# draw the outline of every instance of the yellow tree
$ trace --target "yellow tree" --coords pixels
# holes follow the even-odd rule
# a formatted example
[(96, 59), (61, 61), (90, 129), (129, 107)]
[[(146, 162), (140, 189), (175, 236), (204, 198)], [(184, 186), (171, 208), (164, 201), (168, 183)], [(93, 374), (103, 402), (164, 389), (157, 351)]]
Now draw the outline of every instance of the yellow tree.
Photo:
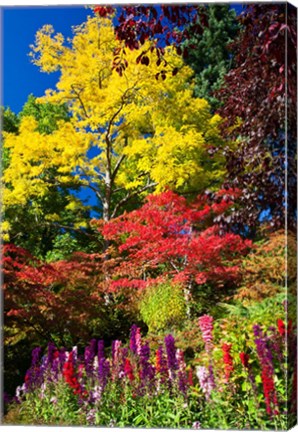
[[(86, 22), (74, 29), (73, 39), (67, 41), (49, 25), (44, 26), (37, 34), (31, 53), (33, 61), (45, 73), (61, 71), (55, 90), (47, 90), (41, 102), (66, 103), (71, 114), (70, 122), (61, 122), (53, 133), (45, 135), (38, 131), (36, 121), (30, 116), (22, 118), (18, 135), (5, 133), (5, 147), (9, 149), (10, 163), (4, 172), (4, 181), (6, 186), (5, 201), (7, 205), (24, 203), (32, 197), (45, 195), (54, 179), (56, 185), (78, 184), (89, 188), (94, 191), (100, 203), (104, 220), (108, 220), (120, 213), (127, 202), (135, 196), (141, 196), (153, 190), (160, 192), (167, 187), (180, 192), (193, 190), (199, 192), (208, 187), (216, 187), (224, 175), (223, 158), (214, 149), (224, 145), (219, 131), (220, 117), (211, 115), (207, 101), (193, 97), (192, 72), (170, 46), (166, 50), (161, 60), (156, 50), (145, 44), (142, 63), (136, 61), (141, 51), (120, 50), (120, 42), (116, 40), (111, 19), (103, 18), (89, 18)], [(113, 65), (115, 61), (126, 63), (125, 69), (116, 71)], [(126, 57), (117, 59), (117, 51)]]

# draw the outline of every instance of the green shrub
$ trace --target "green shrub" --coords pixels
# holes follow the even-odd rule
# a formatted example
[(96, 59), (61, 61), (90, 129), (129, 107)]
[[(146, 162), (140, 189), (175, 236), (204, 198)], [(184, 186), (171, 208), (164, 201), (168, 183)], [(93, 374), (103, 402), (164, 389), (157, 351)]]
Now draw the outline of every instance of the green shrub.
[(145, 291), (140, 303), (140, 313), (143, 320), (148, 327), (150, 332), (162, 331), (171, 329), (173, 327), (180, 327), (186, 318), (186, 304), (181, 286), (172, 284), (170, 282), (166, 282), (150, 287)]

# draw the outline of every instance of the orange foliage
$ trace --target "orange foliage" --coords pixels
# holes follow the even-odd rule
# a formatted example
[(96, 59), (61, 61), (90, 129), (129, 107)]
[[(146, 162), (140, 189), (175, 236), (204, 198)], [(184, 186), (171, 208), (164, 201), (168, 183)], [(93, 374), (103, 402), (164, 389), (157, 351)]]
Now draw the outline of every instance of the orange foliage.
[(242, 285), (235, 296), (236, 299), (260, 300), (272, 296), (280, 292), (285, 285), (287, 279), (289, 288), (294, 287), (296, 278), (296, 239), (294, 233), (289, 233), (286, 241), (285, 232), (281, 230), (271, 234), (267, 240), (260, 243), (255, 251), (246, 258), (243, 264), (243, 276)]

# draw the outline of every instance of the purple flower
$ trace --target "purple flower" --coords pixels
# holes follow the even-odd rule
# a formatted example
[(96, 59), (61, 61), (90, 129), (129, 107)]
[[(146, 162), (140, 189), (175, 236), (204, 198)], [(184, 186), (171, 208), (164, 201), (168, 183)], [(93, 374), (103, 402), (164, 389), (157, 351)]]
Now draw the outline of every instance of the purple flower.
[(183, 371), (178, 371), (178, 387), (181, 393), (185, 395), (186, 395), (188, 386), (187, 377), (185, 372)]
[(93, 363), (95, 355), (96, 344), (96, 340), (94, 339), (90, 341), (89, 345), (85, 348), (84, 357), (85, 369), (88, 376), (91, 376), (93, 373)]
[(178, 368), (178, 365), (176, 357), (176, 352), (175, 341), (172, 335), (170, 334), (166, 336), (164, 340), (165, 342), (167, 357), (167, 361), (168, 367), (170, 374), (173, 378), (175, 376), (175, 372)]
[(270, 338), (265, 335), (261, 330), (260, 326), (254, 325), (253, 329), (255, 337), (255, 344), (257, 349), (257, 353), (260, 361), (262, 371), (261, 373), (263, 386), (263, 390), (266, 404), (266, 410), (268, 414), (274, 414), (278, 413), (278, 403), (277, 396), (274, 383), (274, 373), (273, 356), (272, 352), (270, 348)]
[(269, 347), (269, 343), (270, 339), (264, 335), (262, 331), (258, 327), (260, 326), (253, 326), (257, 328), (256, 329), (256, 332), (254, 328), (254, 333), (256, 337), (255, 340), (255, 344), (257, 349), (257, 353), (261, 363), (261, 365), (267, 364), (269, 368), (272, 375), (273, 373), (274, 375), (273, 359), (273, 355)]
[(94, 359), (94, 357), (96, 353), (97, 343), (96, 339), (93, 338), (93, 340), (92, 338), (89, 344), (90, 349), (92, 353)]
[(141, 370), (140, 375), (142, 383), (143, 386), (147, 383), (145, 382), (151, 382), (153, 379), (155, 375), (155, 370), (153, 366), (149, 363), (150, 355), (150, 351), (149, 344), (147, 343), (141, 347), (140, 358), (140, 362)]
[(32, 354), (32, 364), (31, 362), (32, 366), (33, 366), (37, 365), (40, 359), (41, 349), (41, 347), (36, 347), (38, 348), (33, 349)]
[(51, 370), (51, 374), (55, 381), (57, 381), (59, 377), (59, 359), (58, 357), (54, 359), (52, 365)]
[(186, 372), (186, 365), (184, 359), (184, 355), (182, 350), (178, 349), (176, 353), (176, 355), (178, 366), (178, 386), (180, 391), (185, 395), (186, 395), (188, 382)]
[(101, 388), (101, 392), (102, 391), (105, 389), (110, 372), (110, 362), (103, 357), (99, 360), (98, 371), (98, 377)]
[(89, 425), (93, 425), (95, 424), (96, 414), (96, 409), (92, 408), (94, 409), (90, 409), (90, 410), (86, 415), (86, 420)]
[(168, 377), (168, 373), (167, 362), (164, 356), (163, 347), (162, 348), (161, 344), (156, 352), (156, 369), (159, 373), (161, 377), (161, 382), (164, 382), (166, 377)]
[(256, 323), (253, 327), (253, 332), (255, 337), (261, 336), (262, 335), (262, 331), (260, 326), (257, 324)]
[(141, 361), (148, 361), (150, 357), (150, 348), (148, 343), (146, 343), (146, 344), (142, 346), (141, 351)]
[(59, 361), (60, 369), (61, 373), (63, 371), (63, 367), (66, 360), (65, 348), (61, 348), (58, 355)]
[(126, 356), (127, 358), (128, 352), (128, 348), (122, 348), (121, 353), (123, 361), (124, 359), (125, 361)]
[(104, 342), (103, 340), (99, 340), (97, 345), (98, 355), (97, 353), (98, 357), (98, 361), (102, 358), (104, 358), (105, 357), (104, 352)]
[(54, 354), (56, 350), (56, 348), (53, 342), (49, 342), (48, 347), (47, 357), (46, 362), (47, 366), (51, 365), (54, 359)]
[(133, 324), (131, 328), (130, 335), (130, 349), (132, 353), (137, 354), (137, 350), (136, 337), (138, 327), (134, 324)]

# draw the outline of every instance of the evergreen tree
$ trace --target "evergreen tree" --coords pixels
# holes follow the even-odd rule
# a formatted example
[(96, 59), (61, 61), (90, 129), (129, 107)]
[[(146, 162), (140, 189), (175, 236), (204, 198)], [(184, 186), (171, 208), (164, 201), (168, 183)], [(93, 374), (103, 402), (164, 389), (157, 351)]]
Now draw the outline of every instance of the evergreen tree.
[(206, 7), (206, 21), (204, 29), (202, 33), (192, 32), (192, 25), (189, 29), (190, 38), (185, 40), (184, 49), (187, 49), (187, 55), (184, 54), (185, 62), (192, 67), (195, 73), (195, 96), (207, 99), (213, 109), (219, 108), (219, 100), (212, 93), (219, 89), (223, 82), (225, 74), (230, 70), (233, 62), (233, 56), (232, 52), (229, 48), (229, 44), (237, 37), (240, 27), (237, 21), (235, 10), (230, 8), (229, 4), (211, 4)]

